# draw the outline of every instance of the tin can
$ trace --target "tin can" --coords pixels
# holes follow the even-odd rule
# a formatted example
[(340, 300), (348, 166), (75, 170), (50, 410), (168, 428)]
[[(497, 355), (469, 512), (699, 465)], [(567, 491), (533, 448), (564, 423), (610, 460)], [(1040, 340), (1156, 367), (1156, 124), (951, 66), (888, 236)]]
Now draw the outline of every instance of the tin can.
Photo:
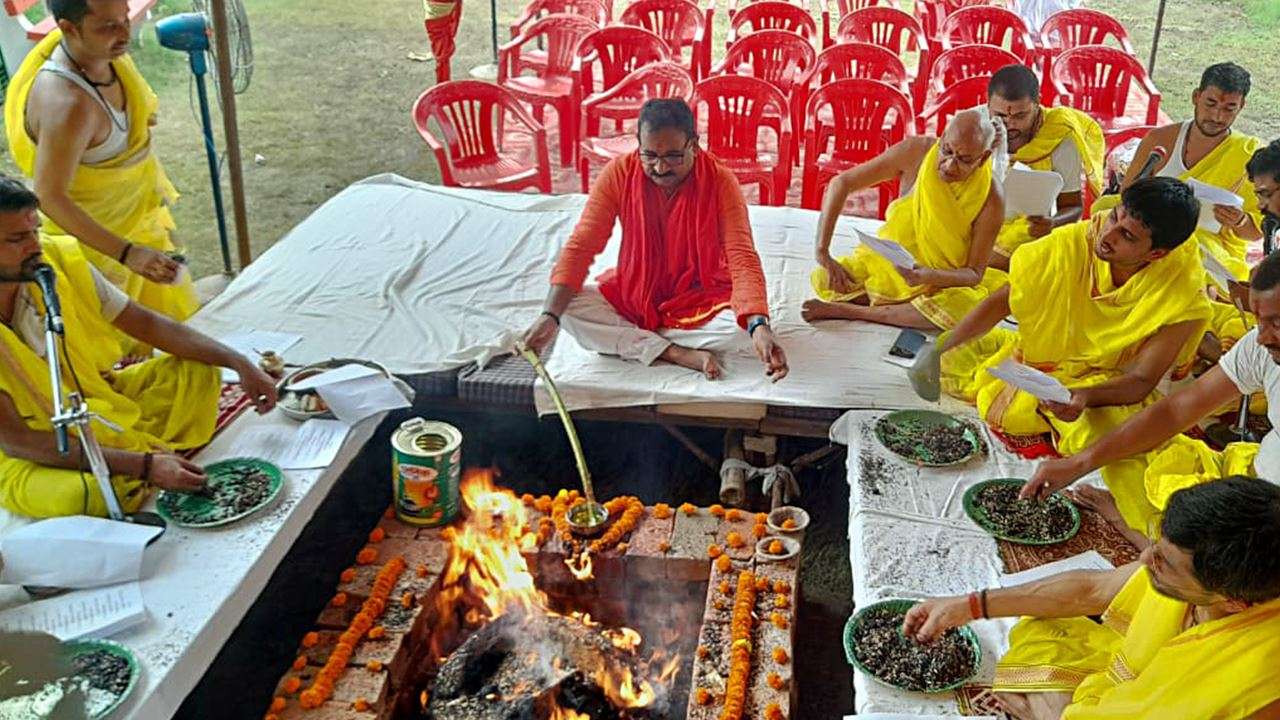
[(461, 453), (462, 433), (456, 428), (444, 422), (413, 418), (403, 422), (391, 438), (392, 450), (393, 498), (397, 516), (401, 521), (417, 526), (432, 527), (448, 524), (456, 517), (460, 501)]

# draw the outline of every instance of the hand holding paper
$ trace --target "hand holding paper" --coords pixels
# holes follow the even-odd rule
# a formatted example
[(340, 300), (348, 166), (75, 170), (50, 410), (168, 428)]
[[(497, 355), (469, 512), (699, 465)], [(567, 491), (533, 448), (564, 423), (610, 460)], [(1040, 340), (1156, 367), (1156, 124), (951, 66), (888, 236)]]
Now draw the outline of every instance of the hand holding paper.
[(1220, 231), (1222, 226), (1214, 214), (1214, 206), (1221, 205), (1237, 208), (1243, 208), (1244, 201), (1242, 197), (1227, 190), (1190, 178), (1186, 182), (1192, 189), (1196, 197), (1201, 203), (1199, 219), (1199, 227), (1211, 233), (1216, 233)]
[(912, 269), (917, 265), (914, 257), (909, 251), (896, 241), (871, 235), (857, 231), (858, 238), (860, 242), (887, 260), (896, 267), (907, 269)]
[(1070, 403), (1072, 398), (1071, 391), (1055, 378), (1043, 372), (1010, 359), (1006, 359), (995, 367), (987, 369), (989, 373), (1012, 386), (1027, 392), (1040, 400), (1064, 405)]
[(1057, 172), (1034, 170), (1020, 163), (1016, 163), (1009, 171), (1004, 182), (1005, 198), (1005, 215), (1006, 219), (1024, 215), (1029, 216), (1050, 217), (1055, 214), (1057, 196), (1062, 193), (1063, 179)]

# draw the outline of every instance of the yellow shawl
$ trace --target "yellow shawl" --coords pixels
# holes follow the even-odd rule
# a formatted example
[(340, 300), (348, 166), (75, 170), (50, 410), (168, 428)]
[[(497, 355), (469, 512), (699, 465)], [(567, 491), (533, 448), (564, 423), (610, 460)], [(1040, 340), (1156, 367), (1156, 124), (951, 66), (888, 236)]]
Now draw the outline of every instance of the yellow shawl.
[[(1244, 201), (1244, 209), (1256, 226), (1261, 227), (1261, 211), (1246, 170), (1246, 164), (1263, 143), (1259, 139), (1233, 130), (1226, 139), (1179, 178), (1184, 181), (1193, 178), (1202, 182), (1228, 190), (1242, 197)], [(1248, 269), (1245, 260), (1248, 242), (1236, 235), (1233, 229), (1224, 226), (1217, 234), (1198, 228), (1193, 237), (1204, 247), (1208, 249), (1241, 280), (1248, 278)]]
[[(66, 331), (68, 354), (91, 411), (123, 428), (119, 434), (99, 423), (94, 429), (102, 445), (129, 450), (144, 451), (165, 446), (158, 438), (134, 429), (143, 414), (143, 409), (137, 402), (116, 392), (109, 380), (112, 367), (121, 354), (112, 325), (103, 318), (90, 267), (74, 239), (64, 236), (44, 240), (43, 247), (45, 259), (56, 270), (56, 280)], [(10, 396), (17, 410), (33, 430), (52, 431), (50, 419), (52, 405), (46, 360), (37, 355), (8, 325), (0, 324), (0, 389)], [(73, 377), (64, 360), (62, 364), (64, 387), (68, 393), (74, 385)], [(43, 307), (43, 299), (33, 283), (30, 288), (36, 307)], [(205, 413), (209, 418), (208, 435), (212, 434), (213, 413)]]
[(1114, 599), (1103, 617), (1104, 624), (1120, 635), (1106, 670), (1089, 675), (1075, 690), (1072, 704), (1063, 712), (1062, 720), (1135, 720), (1145, 718), (1245, 718), (1280, 697), (1280, 599), (1182, 630), (1190, 605), (1156, 593), (1145, 567), (1138, 570)]
[[(1094, 240), (1105, 222), (1105, 216), (1096, 216), (1091, 220), (1060, 227), (1048, 236), (1023, 246), (1012, 258), (1010, 272), (1010, 308), (1019, 325), (1019, 348), (1023, 361), (1043, 369), (1116, 369), (1128, 363), (1146, 340), (1167, 325), (1193, 320), (1207, 321), (1212, 311), (1202, 286), (1204, 275), (1196, 242), (1188, 240), (1164, 257), (1141, 269), (1120, 288), (1113, 286), (1110, 265), (1094, 255)], [(1183, 363), (1190, 358), (1200, 338), (1193, 337), (1178, 359)]]
[[(131, 242), (163, 251), (174, 250), (169, 233), (175, 226), (167, 206), (179, 196), (152, 150), (150, 123), (158, 108), (158, 98), (128, 55), (112, 61), (125, 95), (129, 125), (128, 148), (117, 157), (97, 165), (80, 165), (69, 187), (69, 197), (104, 228)], [(5, 127), (12, 159), (22, 172), (33, 177), (37, 150), (35, 142), (27, 131), (26, 112), (28, 97), (40, 71), (62, 39), (61, 31), (55, 29), (29, 53), (8, 86), (5, 101)], [(189, 279), (183, 284), (168, 286), (146, 283), (115, 260), (85, 245), (84, 253), (112, 283), (124, 289), (131, 297), (156, 310), (182, 321), (199, 307)], [(50, 236), (65, 235), (65, 231), (46, 216), (43, 230)]]
[[(916, 182), (910, 194), (893, 202), (888, 208), (885, 223), (878, 232), (878, 236), (898, 242), (912, 254), (921, 267), (947, 270), (964, 267), (969, 261), (973, 222), (984, 206), (990, 191), (993, 172), (990, 157), (964, 181), (948, 183), (937, 172), (938, 145), (935, 141), (919, 167)], [(927, 291), (923, 286), (909, 286), (888, 261), (868, 248), (859, 247), (854, 255), (867, 268), (866, 291), (874, 303), (893, 303), (908, 300)]]

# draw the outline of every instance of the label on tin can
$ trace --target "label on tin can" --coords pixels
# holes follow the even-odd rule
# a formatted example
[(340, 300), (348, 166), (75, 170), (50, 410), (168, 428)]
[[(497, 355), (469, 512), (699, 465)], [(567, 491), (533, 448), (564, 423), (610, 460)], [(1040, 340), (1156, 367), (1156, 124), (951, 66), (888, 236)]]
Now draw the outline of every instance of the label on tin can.
[(435, 526), (447, 524), (456, 517), (459, 506), (459, 487), (461, 475), (461, 432), (447, 423), (414, 418), (404, 422), (392, 437), (392, 451), (393, 497), (397, 516), (406, 523), (421, 526)]

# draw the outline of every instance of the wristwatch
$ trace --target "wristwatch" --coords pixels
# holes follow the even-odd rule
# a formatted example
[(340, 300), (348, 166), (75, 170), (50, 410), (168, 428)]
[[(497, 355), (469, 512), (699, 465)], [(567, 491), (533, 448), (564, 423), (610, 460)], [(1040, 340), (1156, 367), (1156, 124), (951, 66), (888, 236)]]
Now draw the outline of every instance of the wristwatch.
[(756, 329), (762, 326), (768, 326), (769, 322), (767, 317), (762, 315), (756, 315), (748, 323), (746, 327), (749, 336), (753, 336)]

